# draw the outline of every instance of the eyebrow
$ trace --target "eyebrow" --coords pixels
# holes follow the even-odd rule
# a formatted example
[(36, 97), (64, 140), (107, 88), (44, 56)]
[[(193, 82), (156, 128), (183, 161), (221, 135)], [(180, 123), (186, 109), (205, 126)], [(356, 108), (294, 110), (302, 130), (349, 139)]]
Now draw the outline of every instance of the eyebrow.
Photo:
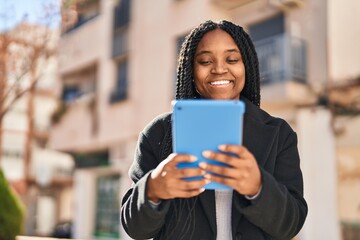
[[(210, 54), (211, 52), (212, 51), (204, 50), (202, 51), (201, 51), (194, 56), (196, 57), (200, 55), (206, 54)], [(240, 53), (240, 52), (239, 50), (234, 48), (235, 49), (230, 49), (224, 51), (226, 52), (231, 52), (229, 53), (234, 52)]]

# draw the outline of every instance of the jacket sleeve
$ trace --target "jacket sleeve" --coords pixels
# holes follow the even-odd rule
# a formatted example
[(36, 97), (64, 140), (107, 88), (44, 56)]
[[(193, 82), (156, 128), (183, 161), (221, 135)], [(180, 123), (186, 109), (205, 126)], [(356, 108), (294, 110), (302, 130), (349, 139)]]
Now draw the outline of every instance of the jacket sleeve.
[(263, 186), (260, 194), (258, 198), (254, 203), (247, 200), (242, 196), (238, 195), (238, 201), (234, 204), (239, 210), (248, 220), (260, 228), (275, 239), (290, 239), (296, 235), (303, 226), (307, 213), (307, 204), (303, 197), (303, 182), (302, 173), (300, 167), (300, 161), (297, 146), (297, 138), (296, 133), (285, 123), (280, 126), (279, 138), (275, 155), (275, 164), (269, 169), (265, 168), (260, 168)]
[[(121, 222), (125, 230), (131, 238), (142, 239), (152, 238), (158, 234), (164, 223), (166, 214), (168, 210), (170, 202), (168, 201), (162, 201), (158, 208), (153, 208), (147, 198), (147, 180), (154, 168), (158, 165), (161, 160), (158, 154), (160, 142), (158, 142), (163, 140), (162, 129), (155, 125), (149, 128), (140, 134), (135, 154), (135, 159), (129, 171), (129, 175), (133, 181), (133, 185), (124, 196), (122, 200), (121, 215)], [(152, 141), (149, 141), (148, 136), (152, 136)], [(159, 137), (159, 141), (155, 140)]]

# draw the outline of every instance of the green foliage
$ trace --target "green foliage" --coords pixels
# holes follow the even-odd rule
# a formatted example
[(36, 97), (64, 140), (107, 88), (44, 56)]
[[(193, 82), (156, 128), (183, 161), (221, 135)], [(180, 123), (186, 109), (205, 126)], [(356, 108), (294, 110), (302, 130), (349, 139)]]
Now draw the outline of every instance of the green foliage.
[(65, 0), (63, 3), (63, 8), (66, 9), (71, 8), (69, 7), (73, 4), (74, 0)]
[(10, 187), (3, 173), (2, 169), (0, 169), (0, 240), (14, 240), (16, 236), (20, 234), (22, 231), (24, 215), (24, 210), (23, 206), (18, 197), (13, 191)]

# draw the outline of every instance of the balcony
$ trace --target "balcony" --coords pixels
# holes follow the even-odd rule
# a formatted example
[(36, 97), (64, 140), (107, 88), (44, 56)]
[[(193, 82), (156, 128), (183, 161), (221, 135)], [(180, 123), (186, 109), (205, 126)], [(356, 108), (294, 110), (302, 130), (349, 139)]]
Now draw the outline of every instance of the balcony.
[(104, 50), (98, 46), (103, 46), (106, 39), (104, 39), (103, 28), (102, 26), (103, 22), (100, 15), (88, 21), (83, 25), (79, 28), (75, 29), (68, 33), (63, 35), (60, 41), (59, 48), (59, 68), (60, 74), (65, 74), (80, 69), (85, 68), (96, 61)]
[(275, 36), (254, 42), (259, 59), (261, 83), (263, 85), (293, 80), (299, 82), (306, 82), (306, 45), (303, 40), (284, 34)]
[(306, 42), (298, 38), (291, 37), (287, 34), (281, 34), (254, 42), (258, 56), (260, 67), (260, 80), (262, 87), (262, 99), (267, 103), (275, 103), (277, 102), (281, 104), (288, 102), (299, 103), (306, 103), (314, 101), (314, 97), (306, 84), (307, 81)]

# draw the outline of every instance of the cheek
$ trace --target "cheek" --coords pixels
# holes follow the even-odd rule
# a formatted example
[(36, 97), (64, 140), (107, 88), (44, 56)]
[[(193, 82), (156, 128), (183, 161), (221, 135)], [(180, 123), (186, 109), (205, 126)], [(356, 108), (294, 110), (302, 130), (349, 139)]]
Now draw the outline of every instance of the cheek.
[(198, 67), (195, 67), (194, 70), (194, 80), (196, 85), (201, 85), (204, 80), (206, 79), (207, 75), (205, 71), (203, 71), (205, 70)]
[(205, 90), (204, 81), (205, 83), (205, 78), (203, 74), (201, 74), (201, 72), (197, 71), (199, 72), (194, 73), (194, 82), (196, 90), (200, 95), (203, 95)]
[(243, 81), (245, 81), (245, 70), (244, 66), (242, 66), (238, 68), (235, 73), (237, 78)]

